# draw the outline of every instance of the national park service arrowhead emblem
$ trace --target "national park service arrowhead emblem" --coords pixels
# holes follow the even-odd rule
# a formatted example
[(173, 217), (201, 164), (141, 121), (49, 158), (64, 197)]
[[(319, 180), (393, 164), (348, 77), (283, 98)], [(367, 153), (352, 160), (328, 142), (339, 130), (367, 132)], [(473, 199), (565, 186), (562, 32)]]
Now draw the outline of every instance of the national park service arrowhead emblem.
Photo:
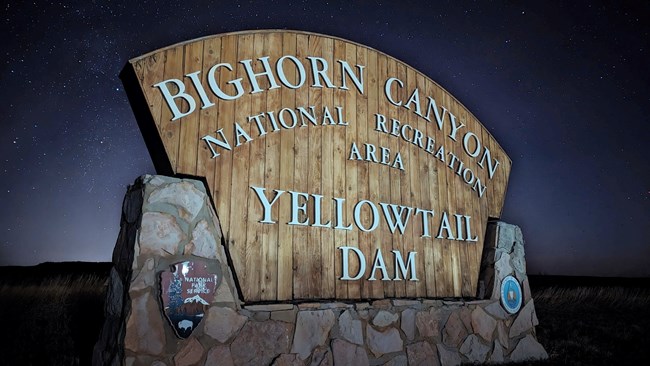
[(179, 338), (187, 338), (198, 325), (203, 317), (205, 310), (210, 303), (221, 280), (220, 271), (209, 271), (209, 263), (198, 260), (181, 262), (171, 265), (169, 269), (160, 273), (161, 297), (165, 315)]

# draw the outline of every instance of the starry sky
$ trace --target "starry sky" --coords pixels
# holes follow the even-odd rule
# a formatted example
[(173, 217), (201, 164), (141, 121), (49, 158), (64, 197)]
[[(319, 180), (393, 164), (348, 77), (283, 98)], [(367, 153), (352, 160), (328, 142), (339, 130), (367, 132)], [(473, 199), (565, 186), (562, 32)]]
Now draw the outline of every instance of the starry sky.
[(650, 276), (650, 96), (650, 4), (646, 2), (520, 2), (356, 1), (167, 1), (36, 2), (4, 5), (2, 9), (2, 60), (0, 74), (0, 265), (31, 265), (46, 261), (109, 261), (118, 233), (121, 206), (126, 187), (139, 175), (156, 173), (117, 74), (129, 59), (168, 45), (211, 34), (254, 29), (296, 29), (341, 37), (378, 49), (415, 67), (452, 93), (489, 129), (514, 161), (502, 219), (523, 227), (529, 273), (610, 276)]

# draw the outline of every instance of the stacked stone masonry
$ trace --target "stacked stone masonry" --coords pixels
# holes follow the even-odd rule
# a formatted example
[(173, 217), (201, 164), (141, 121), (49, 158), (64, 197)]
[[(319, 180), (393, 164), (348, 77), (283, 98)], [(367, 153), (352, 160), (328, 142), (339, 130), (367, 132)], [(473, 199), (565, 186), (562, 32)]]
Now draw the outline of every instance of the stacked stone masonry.
[[(521, 231), (516, 226), (500, 223), (490, 226), (483, 262), (492, 262), (493, 272), (484, 267), (480, 276), (485, 286), (497, 287), (504, 275), (515, 274), (524, 287), (524, 304), (517, 314), (508, 314), (499, 303), (499, 294), (490, 289), (487, 299), (468, 301), (456, 299), (387, 299), (355, 303), (244, 304), (240, 301), (223, 245), (218, 221), (201, 181), (155, 176), (143, 176), (130, 187), (124, 202), (121, 231), (115, 251), (105, 310), (107, 319), (94, 352), (94, 365), (297, 365), (458, 365), (462, 363), (499, 363), (548, 358), (544, 348), (536, 341), (535, 327), (538, 323), (525, 272)], [(193, 259), (212, 261), (220, 268), (223, 278), (202, 320), (187, 339), (178, 339), (162, 311), (158, 274), (173, 263)]]

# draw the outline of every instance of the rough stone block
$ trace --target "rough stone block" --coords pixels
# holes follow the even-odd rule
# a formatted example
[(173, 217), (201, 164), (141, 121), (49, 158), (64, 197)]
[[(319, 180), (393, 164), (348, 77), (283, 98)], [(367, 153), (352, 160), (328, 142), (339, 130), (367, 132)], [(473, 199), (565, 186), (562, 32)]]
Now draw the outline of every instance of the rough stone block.
[(382, 365), (383, 366), (408, 366), (408, 358), (404, 355), (401, 354), (394, 357)]
[(510, 338), (515, 338), (523, 333), (528, 331), (538, 324), (538, 321), (535, 312), (534, 305), (534, 301), (530, 300), (520, 311), (517, 317), (510, 328), (509, 335)]
[(400, 306), (417, 306), (422, 304), (422, 302), (418, 300), (408, 300), (398, 299), (394, 299), (392, 300), (393, 306), (399, 307)]
[(333, 366), (333, 358), (331, 350), (326, 346), (318, 347), (314, 350), (311, 360), (310, 366)]
[(272, 366), (302, 366), (305, 364), (299, 359), (298, 355), (294, 354), (282, 354), (279, 356), (273, 361)]
[(355, 304), (355, 309), (358, 311), (368, 309), (370, 306), (371, 305), (367, 302), (361, 302), (363, 303), (359, 303)]
[(196, 225), (192, 233), (192, 239), (189, 245), (190, 245), (191, 249), (189, 253), (185, 253), (185, 255), (191, 254), (200, 257), (211, 259), (217, 259), (217, 249), (218, 245), (216, 239), (212, 233), (212, 231), (206, 220), (201, 220)]
[(226, 366), (234, 366), (234, 364), (230, 350), (230, 347), (225, 345), (218, 345), (213, 347), (208, 351), (204, 365), (205, 366), (211, 366), (215, 365)]
[(270, 312), (266, 311), (257, 311), (259, 312), (254, 312), (252, 318), (256, 321), (264, 321), (269, 319), (270, 317)]
[(438, 315), (435, 308), (432, 308), (428, 311), (422, 311), (418, 312), (415, 316), (415, 323), (418, 330), (420, 336), (426, 338), (435, 337), (439, 337), (440, 329), (439, 331), (440, 320), (437, 315)]
[(292, 326), (283, 322), (277, 322), (269, 320), (262, 322), (247, 322), (243, 328), (235, 338), (230, 347), (231, 353), (235, 365), (267, 365), (271, 363), (274, 358), (283, 353), (289, 353), (290, 339), (292, 331)]
[(387, 309), (391, 307), (391, 300), (389, 299), (383, 299), (381, 300), (377, 300), (372, 302), (372, 307), (376, 309)]
[(179, 350), (173, 358), (175, 366), (188, 366), (197, 364), (201, 359), (203, 355), (204, 349), (200, 342), (195, 338), (193, 337), (185, 341), (185, 345)]
[(364, 348), (339, 339), (332, 340), (332, 349), (334, 365), (369, 365), (369, 362), (367, 354)]
[(511, 264), (514, 269), (522, 276), (524, 276), (526, 272), (525, 257), (523, 245), (518, 243), (514, 248), (511, 260)]
[(142, 269), (138, 271), (138, 273), (132, 280), (130, 287), (132, 291), (137, 291), (154, 286), (155, 284), (155, 273), (154, 269), (155, 265), (155, 261), (154, 258), (147, 258), (144, 264)]
[(503, 363), (504, 361), (504, 352), (503, 348), (500, 343), (499, 340), (495, 340), (493, 350), (489, 360), (491, 364), (492, 363)]
[(465, 327), (469, 333), (473, 333), (472, 318), (472, 311), (469, 307), (465, 306), (455, 311), (457, 311), (458, 312), (462, 322)]
[(140, 255), (162, 256), (163, 257), (176, 254), (180, 243), (187, 238), (177, 223), (175, 218), (168, 214), (156, 212), (144, 212), (142, 218), (142, 224), (141, 224), (139, 241)]
[(189, 222), (193, 221), (203, 206), (204, 200), (206, 194), (197, 189), (194, 184), (187, 181), (183, 181), (176, 183), (172, 183), (164, 187), (154, 190), (149, 196), (148, 201), (150, 204), (159, 202), (171, 204), (177, 207), (180, 215), (183, 219)]
[(400, 323), (401, 328), (408, 340), (412, 340), (415, 338), (416, 320), (416, 309), (405, 309), (401, 314), (401, 325)]
[(394, 323), (399, 319), (399, 315), (388, 311), (382, 310), (380, 310), (375, 316), (372, 321), (373, 325), (380, 327), (385, 327), (390, 325)]
[(445, 326), (443, 330), (443, 340), (444, 344), (453, 347), (458, 347), (468, 334), (468, 332), (459, 316), (458, 312), (453, 312), (447, 321)]
[[(222, 304), (227, 305), (231, 307), (238, 308), (238, 300), (235, 299), (233, 288), (229, 284), (230, 281), (228, 281), (225, 278), (219, 285), (216, 290), (214, 298), (212, 302), (214, 304)], [(226, 262), (220, 262), (223, 263), (228, 263)]]
[(158, 355), (163, 352), (165, 343), (165, 332), (163, 326), (163, 319), (156, 301), (150, 293), (144, 293), (132, 299), (131, 304), (131, 313), (128, 319), (127, 328), (131, 331), (126, 334), (125, 341), (125, 348), (136, 353)]
[(283, 322), (292, 323), (292, 324), (296, 322), (296, 318), (298, 311), (297, 307), (293, 307), (295, 308), (288, 310), (273, 311), (270, 316), (272, 320), (283, 321)]
[(299, 311), (297, 319), (296, 326), (291, 353), (295, 353), (299, 354), (301, 360), (307, 359), (315, 347), (324, 345), (328, 337), (331, 329), (335, 322), (335, 316), (332, 310), (305, 311)]
[(506, 348), (507, 350), (509, 347), (509, 339), (507, 327), (504, 321), (499, 321), (497, 326), (497, 330), (498, 340), (502, 346)]
[(263, 305), (251, 305), (245, 306), (245, 310), (246, 309), (250, 311), (268, 311), (272, 312), (273, 311), (290, 310), (294, 309), (295, 305), (291, 304), (265, 304)]
[(477, 335), (471, 334), (473, 335), (469, 335), (463, 343), (459, 350), (470, 362), (475, 363), (484, 363), (491, 348), (491, 347), (482, 343)]
[(403, 342), (397, 329), (391, 328), (382, 332), (375, 330), (371, 325), (367, 325), (366, 332), (368, 346), (370, 350), (376, 357), (380, 357), (384, 354), (401, 351), (403, 347)]
[(510, 254), (515, 243), (515, 230), (516, 226), (514, 225), (499, 221), (497, 225), (498, 225), (497, 238), (498, 248), (503, 249)]
[(503, 308), (499, 301), (497, 300), (484, 307), (484, 310), (489, 314), (495, 318), (501, 320), (508, 318), (510, 316)]
[(420, 342), (409, 345), (406, 347), (409, 365), (426, 366), (436, 366), (440, 365), (437, 355), (434, 352), (429, 343), (425, 342)]
[(358, 345), (363, 345), (364, 342), (363, 337), (362, 322), (353, 318), (353, 310), (345, 310), (340, 316), (338, 320), (338, 324), (340, 333), (342, 337), (348, 341)]
[(531, 335), (529, 334), (520, 341), (519, 342), (513, 351), (509, 356), (510, 361), (515, 362), (520, 362), (528, 360), (536, 360), (547, 359), (548, 355), (541, 344)]
[(513, 269), (510, 263), (510, 255), (504, 254), (495, 264), (495, 282), (494, 286), (496, 287), (500, 286), (502, 279), (509, 275), (513, 274)]
[(248, 319), (230, 308), (213, 306), (208, 309), (205, 321), (204, 330), (205, 334), (215, 339), (221, 343), (225, 343), (239, 331)]
[(438, 355), (439, 357), (441, 366), (456, 366), (460, 365), (462, 360), (459, 354), (457, 349), (450, 348), (443, 345), (439, 343), (437, 346)]
[(528, 301), (533, 299), (529, 283), (527, 276), (526, 276), (523, 281), (522, 283), (523, 297), (522, 301), (525, 303), (529, 302)]
[(484, 340), (488, 342), (492, 342), (493, 338), (493, 334), (497, 324), (496, 320), (489, 315), (482, 309), (482, 308), (478, 307), (472, 312), (471, 317), (473, 331), (481, 336)]

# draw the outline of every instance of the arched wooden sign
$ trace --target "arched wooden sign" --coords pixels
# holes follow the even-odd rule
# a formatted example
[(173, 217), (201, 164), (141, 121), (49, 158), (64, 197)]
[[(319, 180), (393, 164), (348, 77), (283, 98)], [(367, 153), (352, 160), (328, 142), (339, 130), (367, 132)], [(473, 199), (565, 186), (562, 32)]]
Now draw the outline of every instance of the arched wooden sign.
[(272, 30), (223, 34), (180, 43), (130, 60), (122, 74), (131, 102), (159, 173), (205, 177), (212, 193), (238, 281), (246, 302), (306, 299), (344, 299), (475, 296), (487, 218), (500, 216), (512, 162), (492, 136), (462, 104), (429, 78), (396, 59), (368, 47), (338, 38), (305, 32)]

